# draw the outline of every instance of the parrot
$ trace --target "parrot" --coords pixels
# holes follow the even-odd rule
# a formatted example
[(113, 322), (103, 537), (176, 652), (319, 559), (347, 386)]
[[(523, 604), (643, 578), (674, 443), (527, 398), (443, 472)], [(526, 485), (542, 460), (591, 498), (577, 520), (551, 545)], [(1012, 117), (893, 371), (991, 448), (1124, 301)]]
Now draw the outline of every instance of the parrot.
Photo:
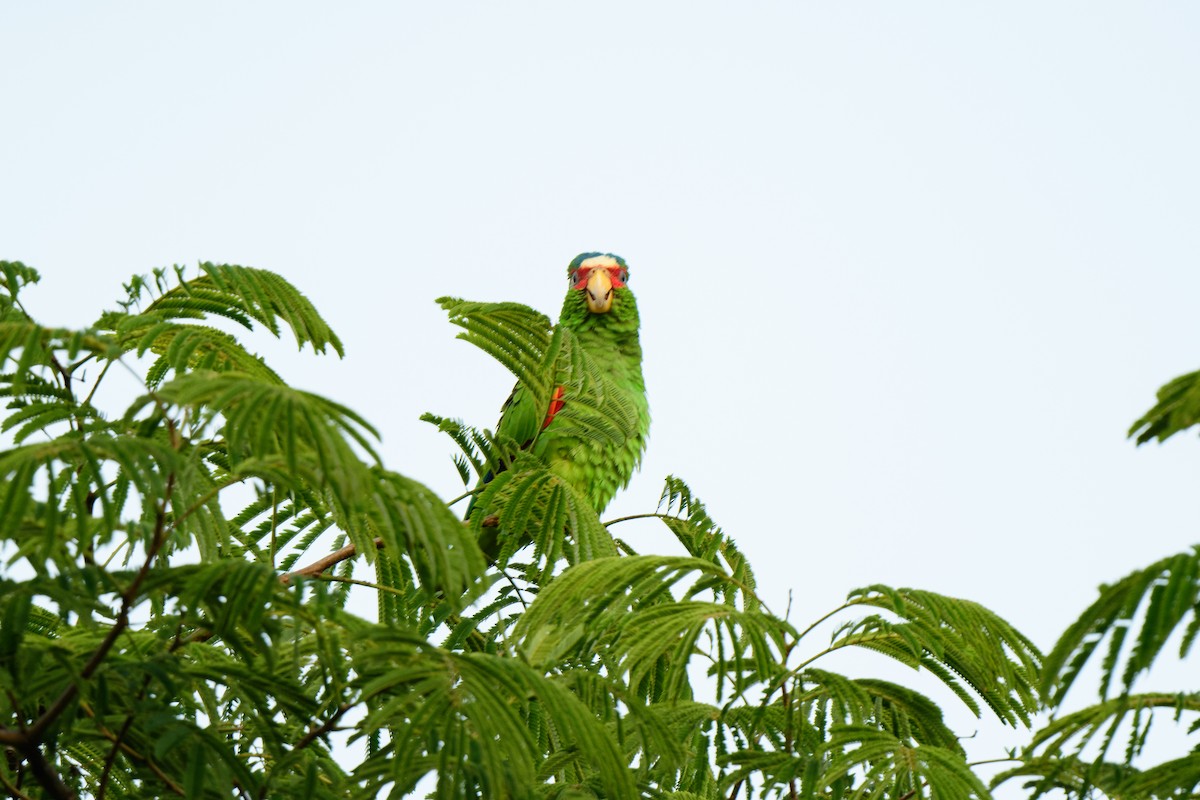
[[(636, 411), (637, 427), (619, 444), (610, 439), (586, 437), (576, 426), (561, 424), (558, 415), (572, 400), (562, 385), (555, 388), (548, 407), (537, 409), (535, 397), (519, 382), (503, 405), (496, 433), (518, 443), (545, 459), (551, 470), (581, 493), (600, 514), (620, 489), (627, 486), (641, 460), (647, 441), (650, 419), (642, 366), (642, 351), (639, 339), (639, 312), (629, 284), (629, 268), (624, 258), (611, 253), (583, 252), (569, 262), (567, 272), (569, 286), (557, 324), (566, 327), (607, 377), (606, 390), (620, 393), (622, 404)], [(494, 561), (495, 540), (480, 542), (486, 554)]]

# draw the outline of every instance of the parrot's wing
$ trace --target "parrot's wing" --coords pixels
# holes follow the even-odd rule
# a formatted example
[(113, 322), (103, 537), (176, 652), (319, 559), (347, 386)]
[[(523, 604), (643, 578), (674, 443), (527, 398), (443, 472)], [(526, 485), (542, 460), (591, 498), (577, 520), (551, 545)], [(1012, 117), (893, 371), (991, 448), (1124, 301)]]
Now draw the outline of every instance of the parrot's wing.
[(522, 384), (518, 383), (502, 407), (501, 415), (496, 432), (499, 437), (508, 438), (516, 442), (523, 449), (527, 449), (542, 427), (544, 411), (538, 409), (533, 395)]
[[(541, 428), (541, 422), (533, 394), (519, 381), (502, 407), (501, 416), (496, 429), (497, 438), (514, 440), (523, 450), (528, 448)], [(486, 529), (480, 542), (490, 560), (495, 560), (496, 534), (494, 529)], [(497, 466), (494, 472), (490, 470), (483, 476), (477, 489), (490, 482), (498, 472), (503, 472), (508, 466), (502, 460)], [(477, 497), (471, 497), (464, 519), (470, 519), (475, 508)]]

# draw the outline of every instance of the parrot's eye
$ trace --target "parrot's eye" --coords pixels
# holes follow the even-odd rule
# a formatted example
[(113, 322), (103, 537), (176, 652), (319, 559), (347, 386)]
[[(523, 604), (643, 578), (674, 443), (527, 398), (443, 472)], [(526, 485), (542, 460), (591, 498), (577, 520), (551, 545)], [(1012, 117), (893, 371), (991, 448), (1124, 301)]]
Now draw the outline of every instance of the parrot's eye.
[(592, 268), (580, 268), (570, 272), (569, 281), (571, 288), (578, 289), (583, 289), (587, 282)]

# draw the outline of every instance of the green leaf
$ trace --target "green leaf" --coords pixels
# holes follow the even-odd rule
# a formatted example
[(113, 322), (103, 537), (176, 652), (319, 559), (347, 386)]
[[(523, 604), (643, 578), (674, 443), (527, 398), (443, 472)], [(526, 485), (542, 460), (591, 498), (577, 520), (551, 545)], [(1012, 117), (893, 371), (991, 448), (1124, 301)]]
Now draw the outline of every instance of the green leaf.
[(546, 316), (526, 306), (515, 303), (479, 303), (443, 296), (436, 301), (450, 316), (450, 321), (464, 329), (457, 337), (475, 345), (485, 351), (512, 372), (519, 382), (529, 389), (537, 400), (536, 407), (544, 407), (548, 402), (552, 387), (547, 379), (546, 368), (551, 347), (551, 322)]
[(477, 582), (487, 565), (473, 535), (433, 492), (423, 485), (396, 473), (376, 470), (378, 481), (373, 504), (367, 515), (370, 526), (385, 543), (390, 551), (411, 561), (422, 584), (432, 594), (439, 594), (456, 611), (480, 589)]
[(1135, 438), (1139, 445), (1154, 439), (1162, 441), (1200, 422), (1200, 370), (1176, 378), (1164, 385), (1157, 393), (1158, 402), (1131, 426), (1128, 435)]
[(832, 762), (819, 780), (818, 791), (831, 787), (840, 780), (856, 773), (862, 775), (858, 789), (846, 796), (853, 798), (888, 797), (936, 798), (940, 800), (976, 800), (991, 797), (987, 788), (971, 770), (959, 752), (930, 745), (911, 746), (889, 733), (862, 726), (836, 726), (820, 753)]
[[(518, 549), (532, 543), (534, 547), (534, 560), (542, 565), (539, 574), (547, 580), (560, 560), (574, 565), (590, 559), (613, 557), (618, 553), (612, 537), (601, 523), (592, 505), (572, 484), (548, 469), (544, 462), (534, 454), (523, 453), (484, 487), (475, 500), (475, 509), (469, 521), (486, 555), (494, 556), (497, 564), (504, 566)], [(495, 528), (483, 528), (485, 518), (494, 514), (497, 518)], [(498, 537), (498, 546), (492, 537)]]
[(282, 385), (284, 381), (258, 357), (249, 352), (230, 334), (206, 326), (170, 321), (163, 312), (113, 318), (116, 336), (124, 347), (135, 350), (139, 356), (149, 350), (160, 357), (150, 369), (147, 383), (151, 388), (160, 385), (168, 371), (174, 371), (178, 376), (190, 371), (241, 372), (266, 383)]
[(691, 556), (708, 560), (723, 567), (733, 580), (725, 585), (726, 591), (721, 595), (725, 602), (732, 604), (740, 598), (744, 609), (750, 611), (757, 610), (758, 599), (754, 593), (756, 579), (748, 561), (734, 543), (710, 517), (705, 507), (682, 480), (668, 475), (659, 502), (659, 516)]
[(280, 321), (290, 326), (299, 348), (308, 343), (316, 353), (323, 353), (329, 346), (340, 356), (345, 355), (341, 342), (320, 316), (309, 300), (291, 284), (279, 275), (262, 269), (233, 265), (219, 265), (204, 261), (199, 265), (205, 276), (186, 281), (161, 295), (146, 310), (148, 314), (160, 314), (166, 319), (201, 319), (211, 315), (221, 316), (237, 322), (247, 328), (252, 328), (251, 320), (256, 320), (276, 336), (280, 335)]
[[(1124, 644), (1133, 632), (1135, 639), (1119, 678), (1123, 691), (1128, 691), (1136, 679), (1153, 665), (1172, 635), (1190, 618), (1179, 651), (1181, 658), (1189, 653), (1200, 619), (1200, 546), (1189, 551), (1168, 557), (1133, 572), (1112, 585), (1101, 587), (1099, 596), (1062, 635), (1045, 660), (1043, 684), (1052, 703), (1060, 703), (1102, 641), (1109, 640), (1109, 652), (1103, 663), (1100, 696), (1105, 697), (1108, 688), (1117, 678)], [(1135, 625), (1141, 610), (1141, 625)]]
[(958, 683), (959, 678), (984, 700), (998, 718), (1013, 726), (1020, 722), (1027, 725), (1039, 702), (1038, 684), (1041, 654), (1033, 644), (1002, 618), (977, 603), (914, 589), (893, 589), (879, 584), (851, 592), (847, 605), (866, 605), (884, 609), (900, 618), (904, 622), (894, 622), (878, 616), (868, 617), (848, 627), (835, 642), (834, 647), (853, 645), (881, 652), (910, 666), (927, 668), (953, 690), (970, 707), (975, 708), (973, 702)]
[[(601, 657), (611, 675), (629, 675), (630, 684), (640, 691), (657, 691), (667, 699), (690, 699), (684, 664), (688, 663), (702, 633), (712, 632), (718, 678), (728, 673), (739, 683), (743, 674), (769, 675), (775, 670), (789, 625), (758, 612), (741, 612), (725, 604), (672, 598), (670, 588), (696, 573), (707, 579), (729, 580), (717, 566), (705, 560), (683, 557), (635, 556), (597, 559), (572, 566), (543, 588), (513, 630), (519, 652), (531, 663), (545, 670), (566, 657), (581, 659), (584, 653)], [(706, 591), (710, 580), (694, 583), (692, 591)], [(664, 679), (656, 673), (666, 658), (668, 675)]]

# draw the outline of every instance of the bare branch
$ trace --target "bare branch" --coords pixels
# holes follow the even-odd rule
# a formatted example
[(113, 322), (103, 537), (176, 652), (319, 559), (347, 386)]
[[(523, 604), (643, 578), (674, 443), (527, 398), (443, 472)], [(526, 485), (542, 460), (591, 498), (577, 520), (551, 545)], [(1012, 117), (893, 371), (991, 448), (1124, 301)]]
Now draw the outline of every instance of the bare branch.
[[(357, 552), (355, 545), (350, 544), (320, 559), (305, 567), (282, 575), (279, 580), (284, 584), (289, 584), (294, 576), (313, 577), (318, 575), (333, 566), (356, 556)], [(374, 543), (377, 549), (382, 549), (386, 546), (381, 538), (377, 538)]]

